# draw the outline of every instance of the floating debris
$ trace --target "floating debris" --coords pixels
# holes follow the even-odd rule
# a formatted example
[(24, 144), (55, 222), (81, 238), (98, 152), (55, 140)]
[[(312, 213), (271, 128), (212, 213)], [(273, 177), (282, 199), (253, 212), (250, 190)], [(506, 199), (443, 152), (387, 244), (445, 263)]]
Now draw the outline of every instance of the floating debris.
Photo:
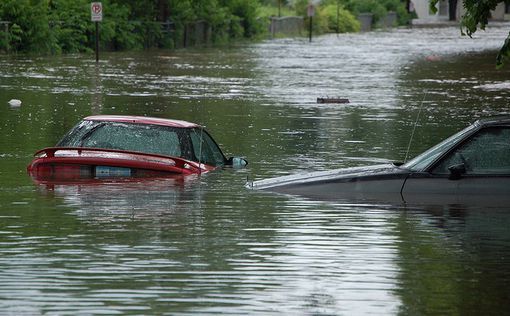
[(21, 102), (22, 104), (21, 100), (15, 99), (10, 99), (12, 100), (8, 101), (8, 104), (12, 107), (17, 107), (21, 106)]
[(442, 60), (441, 56), (437, 55), (430, 55), (425, 57), (425, 60), (431, 62), (437, 62)]
[(318, 97), (317, 99), (317, 103), (350, 103), (349, 99), (344, 98), (326, 97)]

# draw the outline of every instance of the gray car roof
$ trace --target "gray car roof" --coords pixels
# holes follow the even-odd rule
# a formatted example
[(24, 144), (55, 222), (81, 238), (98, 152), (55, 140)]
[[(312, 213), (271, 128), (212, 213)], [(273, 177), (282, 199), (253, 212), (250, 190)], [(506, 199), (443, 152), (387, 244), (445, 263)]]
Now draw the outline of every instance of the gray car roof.
[(499, 115), (480, 119), (475, 122), (475, 124), (482, 126), (501, 125), (510, 125), (510, 115), (506, 114), (504, 115)]

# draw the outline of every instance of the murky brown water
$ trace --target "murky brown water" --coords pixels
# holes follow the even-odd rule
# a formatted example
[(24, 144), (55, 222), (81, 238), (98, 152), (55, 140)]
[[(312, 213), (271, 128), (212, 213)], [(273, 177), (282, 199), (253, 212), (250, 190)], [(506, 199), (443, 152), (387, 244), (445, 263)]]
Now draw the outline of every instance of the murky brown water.
[[(421, 113), (409, 156), (415, 155), (479, 117), (508, 111), (510, 91), (509, 70), (494, 70), (495, 52), (508, 32), (508, 25), (500, 25), (471, 39), (460, 36), (457, 28), (400, 30), (315, 38), (311, 45), (307, 39), (285, 39), (225, 48), (110, 54), (104, 54), (98, 67), (91, 56), (33, 57), (4, 55), (0, 62), (0, 314), (253, 314), (341, 315), (364, 314), (499, 314), (506, 311), (510, 294), (510, 213), (505, 209), (479, 204), (442, 205), (432, 201), (422, 206), (322, 202), (245, 190), (246, 179), (259, 179), (282, 174), (367, 164), (387, 159), (403, 161), (417, 114)], [(64, 132), (83, 116), (100, 113), (146, 115), (190, 120), (205, 125), (229, 155), (244, 155), (251, 161), (247, 170), (223, 170), (177, 184), (169, 180), (101, 185), (35, 186), (24, 171), (35, 150), (55, 144)], [(318, 105), (315, 98), (325, 96), (350, 98), (348, 105)], [(14, 97), (23, 101), (21, 108), (10, 108), (6, 102)]]

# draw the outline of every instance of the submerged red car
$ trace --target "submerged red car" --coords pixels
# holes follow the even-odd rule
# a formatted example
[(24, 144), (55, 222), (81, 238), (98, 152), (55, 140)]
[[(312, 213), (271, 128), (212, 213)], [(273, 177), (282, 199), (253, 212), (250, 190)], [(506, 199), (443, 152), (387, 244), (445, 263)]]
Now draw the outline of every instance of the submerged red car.
[(56, 146), (43, 149), (35, 153), (35, 158), (27, 168), (29, 175), (36, 180), (67, 180), (107, 178), (116, 177), (152, 177), (157, 176), (199, 174), (210, 171), (223, 166), (245, 166), (248, 162), (242, 158), (234, 157), (227, 160), (218, 145), (203, 127), (194, 123), (178, 120), (136, 116), (123, 116), (101, 115), (86, 117), (68, 132)]

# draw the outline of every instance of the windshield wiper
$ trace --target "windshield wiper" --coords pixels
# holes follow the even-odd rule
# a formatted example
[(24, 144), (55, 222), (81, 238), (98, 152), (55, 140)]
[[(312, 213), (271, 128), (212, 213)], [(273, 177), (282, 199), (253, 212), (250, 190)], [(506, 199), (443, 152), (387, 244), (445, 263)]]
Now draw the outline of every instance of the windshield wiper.
[(80, 141), (78, 147), (83, 147), (83, 143), (99, 128), (107, 124), (104, 122), (102, 122), (93, 127), (80, 138)]

